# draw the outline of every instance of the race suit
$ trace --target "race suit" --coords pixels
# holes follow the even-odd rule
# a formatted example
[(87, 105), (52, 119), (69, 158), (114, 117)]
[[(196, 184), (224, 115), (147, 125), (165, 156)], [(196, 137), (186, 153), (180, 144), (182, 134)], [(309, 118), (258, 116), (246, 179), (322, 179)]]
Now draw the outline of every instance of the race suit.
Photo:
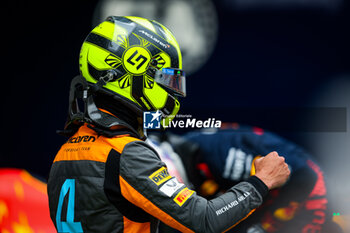
[(283, 156), (291, 171), (290, 179), (283, 187), (271, 191), (265, 199), (264, 204), (248, 219), (234, 229), (240, 232), (247, 232), (251, 226), (258, 223), (261, 232), (301, 232), (305, 233), (312, 232), (320, 232), (326, 219), (327, 200), (326, 189), (323, 172), (307, 152), (297, 145), (274, 134), (255, 127), (241, 126), (235, 123), (234, 128), (209, 132), (199, 131), (191, 132), (181, 136), (168, 135), (165, 143), (170, 143), (175, 151), (181, 158), (190, 181), (199, 194), (209, 199), (215, 197), (236, 183), (246, 180), (254, 173), (253, 161), (261, 156), (265, 156), (272, 151), (276, 151)]
[(58, 232), (136, 232), (157, 232), (159, 220), (172, 227), (182, 232), (223, 232), (233, 227), (245, 218), (263, 203), (263, 198), (268, 192), (268, 188), (261, 180), (254, 176), (228, 189), (226, 193), (211, 200), (205, 199), (170, 175), (164, 162), (162, 162), (154, 149), (131, 133), (120, 132), (108, 137), (101, 135), (95, 131), (93, 126), (85, 124), (61, 147), (55, 158), (49, 175), (48, 188), (50, 216)]

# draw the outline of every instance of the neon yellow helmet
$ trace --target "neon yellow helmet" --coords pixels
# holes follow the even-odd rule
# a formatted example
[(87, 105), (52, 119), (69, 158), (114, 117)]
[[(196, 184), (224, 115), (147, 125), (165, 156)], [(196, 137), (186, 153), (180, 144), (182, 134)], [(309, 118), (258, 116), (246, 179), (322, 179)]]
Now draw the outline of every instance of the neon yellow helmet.
[(179, 46), (175, 38), (167, 28), (158, 22), (132, 16), (124, 17), (110, 16), (103, 22), (92, 30), (85, 40), (81, 49), (79, 62), (81, 75), (85, 78), (88, 83), (98, 84), (102, 87), (100, 91), (113, 96), (118, 101), (141, 116), (144, 111), (151, 111), (160, 110), (163, 117), (162, 123), (168, 125), (179, 110), (180, 104), (176, 97), (186, 95), (185, 84), (185, 74), (182, 70), (182, 58)]

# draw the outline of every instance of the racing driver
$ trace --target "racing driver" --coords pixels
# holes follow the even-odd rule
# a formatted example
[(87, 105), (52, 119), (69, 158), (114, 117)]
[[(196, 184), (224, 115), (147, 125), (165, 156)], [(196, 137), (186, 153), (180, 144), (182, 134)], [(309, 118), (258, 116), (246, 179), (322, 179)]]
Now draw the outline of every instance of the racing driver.
[(274, 151), (255, 161), (256, 174), (245, 181), (241, 182), (230, 188), (222, 195), (208, 201), (169, 174), (165, 163), (161, 161), (156, 151), (145, 142), (142, 120), (144, 112), (155, 112), (154, 118), (161, 114), (163, 127), (167, 125), (177, 113), (180, 105), (177, 97), (186, 96), (185, 81), (185, 74), (182, 68), (181, 52), (175, 38), (167, 28), (158, 22), (137, 17), (121, 17), (111, 16), (92, 30), (83, 43), (80, 54), (80, 74), (71, 81), (68, 118), (64, 130), (60, 132), (69, 137), (57, 153), (50, 171), (48, 186), (50, 216), (58, 232), (134, 232), (157, 232), (159, 220), (182, 232), (223, 232), (233, 227), (245, 218), (261, 205), (269, 190), (280, 186), (286, 182), (290, 173), (289, 169), (283, 158)]

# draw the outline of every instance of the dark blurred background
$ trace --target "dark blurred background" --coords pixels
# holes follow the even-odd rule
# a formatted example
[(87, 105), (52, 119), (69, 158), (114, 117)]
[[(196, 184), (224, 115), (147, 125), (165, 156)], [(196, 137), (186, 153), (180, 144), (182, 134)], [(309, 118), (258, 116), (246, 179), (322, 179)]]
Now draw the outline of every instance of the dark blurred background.
[(46, 178), (56, 152), (66, 139), (56, 134), (55, 130), (63, 128), (67, 112), (70, 80), (78, 73), (78, 61), (80, 46), (91, 29), (107, 15), (134, 15), (155, 19), (169, 27), (178, 39), (184, 55), (184, 68), (188, 74), (187, 84), (188, 96), (182, 102), (181, 113), (203, 118), (214, 117), (226, 122), (238, 122), (271, 130), (305, 147), (316, 159), (324, 170), (329, 184), (329, 194), (335, 202), (333, 206), (335, 212), (348, 213), (350, 185), (348, 180), (350, 167), (349, 124), (350, 90), (350, 35), (349, 28), (350, 16), (349, 1), (343, 0), (190, 0), (163, 0), (125, 1), (120, 0), (78, 1), (12, 1), (5, 4), (2, 17), (1, 48), (2, 62), (2, 134), (1, 167), (17, 167)]

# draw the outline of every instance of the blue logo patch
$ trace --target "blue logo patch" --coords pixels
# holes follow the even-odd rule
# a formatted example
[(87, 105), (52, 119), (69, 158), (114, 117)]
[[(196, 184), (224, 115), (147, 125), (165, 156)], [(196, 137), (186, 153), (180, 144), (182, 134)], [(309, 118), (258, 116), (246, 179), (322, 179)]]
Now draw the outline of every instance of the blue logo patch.
[(143, 115), (143, 125), (144, 129), (160, 129), (161, 127), (161, 115), (160, 111), (156, 111), (154, 112), (144, 112)]

